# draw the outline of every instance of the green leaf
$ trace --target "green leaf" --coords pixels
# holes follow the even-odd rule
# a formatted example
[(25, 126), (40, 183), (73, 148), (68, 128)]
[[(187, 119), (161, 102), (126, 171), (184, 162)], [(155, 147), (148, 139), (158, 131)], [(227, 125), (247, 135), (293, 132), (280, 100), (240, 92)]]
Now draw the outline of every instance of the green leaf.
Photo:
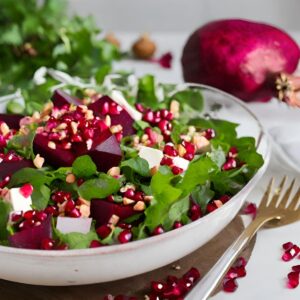
[(72, 165), (72, 169), (74, 174), (77, 178), (87, 178), (91, 177), (97, 173), (97, 168), (90, 156), (86, 155), (85, 155), (77, 158), (76, 159), (73, 163)]
[(173, 126), (171, 134), (171, 138), (173, 143), (175, 144), (179, 144), (181, 140), (180, 134), (181, 136), (181, 134), (186, 128), (187, 127), (180, 123), (179, 122), (173, 121)]
[(155, 79), (153, 75), (145, 75), (139, 79), (138, 88), (138, 95), (137, 97), (139, 102), (150, 108), (157, 108), (158, 106), (158, 100), (156, 96), (156, 94)]
[(217, 148), (215, 148), (213, 147), (211, 152), (207, 153), (208, 157), (210, 157), (213, 162), (220, 168), (221, 168), (226, 161), (226, 154), (220, 146)]
[(194, 88), (189, 88), (189, 89), (177, 92), (176, 94), (172, 96), (172, 99), (175, 99), (184, 105), (188, 105), (199, 112), (201, 112), (203, 109), (204, 102), (203, 97), (201, 90), (197, 88), (193, 89)]
[(38, 210), (42, 210), (46, 208), (50, 199), (51, 191), (45, 184), (39, 186), (34, 185), (34, 187), (32, 195), (31, 194), (33, 208)]
[(114, 178), (103, 173), (99, 173), (99, 178), (91, 179), (86, 181), (78, 188), (78, 192), (80, 196), (86, 200), (90, 200), (96, 198), (102, 199), (118, 191), (120, 187), (120, 184), (118, 180)]
[(210, 187), (210, 183), (206, 183), (208, 184), (198, 186), (195, 188), (191, 194), (192, 199), (200, 206), (202, 213), (205, 213), (206, 211), (207, 204), (208, 204), (210, 200), (212, 200), (215, 194), (215, 193)]
[(11, 205), (10, 204), (5, 202), (1, 199), (0, 200), (0, 240), (6, 240), (8, 236), (7, 225), (7, 223), (9, 218), (9, 214), (12, 209)]
[(22, 42), (22, 37), (19, 28), (17, 24), (12, 24), (12, 25), (3, 31), (0, 36), (0, 44), (1, 44), (20, 45)]
[[(136, 173), (142, 176), (143, 177), (149, 177), (150, 175), (149, 165), (147, 161), (144, 159), (138, 156), (137, 157), (126, 160), (121, 163), (121, 168), (125, 175), (134, 172), (132, 173)], [(131, 174), (130, 176), (127, 177), (131, 177)]]
[(93, 230), (86, 234), (75, 232), (64, 234), (56, 230), (56, 233), (61, 242), (63, 242), (67, 244), (70, 250), (71, 249), (84, 249), (89, 248), (90, 244), (92, 240), (99, 240), (98, 237), (97, 233)]

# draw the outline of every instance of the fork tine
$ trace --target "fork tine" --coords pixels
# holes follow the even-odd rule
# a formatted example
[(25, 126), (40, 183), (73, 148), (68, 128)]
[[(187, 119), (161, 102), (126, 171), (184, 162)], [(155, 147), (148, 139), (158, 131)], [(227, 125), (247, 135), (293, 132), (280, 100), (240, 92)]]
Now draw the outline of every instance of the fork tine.
[(287, 208), (287, 209), (292, 210), (296, 210), (297, 206), (300, 196), (300, 187), (297, 192), (291, 201)]
[(295, 181), (295, 180), (294, 178), (290, 185), (286, 191), (286, 192), (283, 197), (279, 200), (278, 207), (281, 208), (285, 208), (289, 199), (290, 195), (294, 185)]
[(274, 182), (274, 179), (273, 176), (269, 182), (267, 189), (264, 194), (260, 203), (259, 208), (266, 207), (268, 202), (269, 197), (271, 193)]
[(280, 196), (282, 193), (283, 187), (286, 181), (287, 177), (288, 176), (284, 176), (280, 184), (277, 189), (276, 189), (274, 194), (271, 200), (268, 205), (268, 207), (276, 207), (276, 205)]

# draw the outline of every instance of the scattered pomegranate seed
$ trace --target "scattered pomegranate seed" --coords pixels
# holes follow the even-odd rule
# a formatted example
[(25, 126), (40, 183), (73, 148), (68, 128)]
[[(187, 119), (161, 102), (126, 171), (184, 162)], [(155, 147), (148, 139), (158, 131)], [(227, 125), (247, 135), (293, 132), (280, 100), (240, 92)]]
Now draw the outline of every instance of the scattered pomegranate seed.
[(250, 215), (252, 216), (252, 219), (256, 219), (255, 218), (257, 214), (257, 207), (255, 203), (249, 202), (251, 203), (246, 203), (246, 204), (242, 211), (243, 214)]
[(173, 229), (177, 229), (182, 227), (183, 225), (181, 222), (177, 221), (175, 221), (173, 225)]
[(33, 190), (33, 186), (31, 184), (27, 183), (25, 184), (20, 188), (20, 192), (23, 197), (26, 198), (30, 197), (32, 194)]
[(210, 140), (216, 136), (214, 129), (210, 129), (210, 128), (206, 130), (205, 133), (205, 138), (208, 140)]
[(237, 167), (237, 163), (235, 159), (233, 158), (228, 158), (227, 160), (222, 167), (222, 170), (227, 171), (233, 169)]
[(201, 209), (199, 205), (192, 202), (192, 205), (191, 206), (188, 214), (191, 220), (194, 221), (200, 218), (202, 215)]
[(225, 279), (223, 282), (223, 290), (226, 292), (231, 293), (235, 291), (237, 289), (238, 285), (235, 279)]
[(292, 260), (294, 258), (300, 253), (300, 249), (297, 245), (293, 245), (290, 249), (286, 250), (282, 256), (282, 260), (287, 262), (288, 261)]
[(124, 197), (128, 198), (133, 199), (135, 195), (135, 191), (133, 189), (129, 188), (125, 191), (124, 196)]
[(287, 284), (288, 288), (294, 289), (295, 288), (299, 285), (299, 272), (298, 272), (293, 271), (289, 273), (287, 277), (288, 277), (288, 281)]
[(164, 230), (162, 226), (158, 226), (153, 230), (152, 235), (159, 235), (165, 232), (164, 231)]
[(235, 158), (237, 156), (238, 152), (237, 148), (235, 147), (231, 147), (228, 153), (228, 157), (233, 158)]
[(175, 166), (172, 167), (172, 172), (174, 175), (178, 175), (182, 173), (183, 173), (183, 169), (179, 167)]
[(55, 240), (54, 240), (50, 238), (46, 238), (42, 240), (41, 245), (41, 249), (44, 250), (51, 250), (53, 249), (55, 244)]
[(288, 243), (284, 243), (282, 246), (284, 250), (289, 250), (295, 245), (291, 242), (286, 242)]

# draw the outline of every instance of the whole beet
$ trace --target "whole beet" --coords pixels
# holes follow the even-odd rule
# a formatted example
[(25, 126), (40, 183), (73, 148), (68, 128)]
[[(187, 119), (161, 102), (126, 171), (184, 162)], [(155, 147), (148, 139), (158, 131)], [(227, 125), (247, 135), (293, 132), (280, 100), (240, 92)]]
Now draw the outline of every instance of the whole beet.
[(275, 82), (279, 73), (292, 74), (297, 67), (300, 56), (300, 51), (298, 46), (292, 38), (282, 30), (266, 24), (243, 20), (233, 19), (235, 20), (223, 20), (211, 22), (196, 30), (189, 38), (184, 48), (182, 58), (183, 73), (185, 81), (206, 84), (216, 87), (232, 94), (245, 101), (268, 101), (271, 97), (276, 96), (276, 86)]

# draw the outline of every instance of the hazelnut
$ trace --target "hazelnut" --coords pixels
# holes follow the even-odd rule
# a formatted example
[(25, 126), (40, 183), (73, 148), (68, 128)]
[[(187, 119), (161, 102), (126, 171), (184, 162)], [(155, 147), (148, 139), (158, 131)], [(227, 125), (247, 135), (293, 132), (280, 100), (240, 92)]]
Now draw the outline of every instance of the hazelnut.
[(37, 154), (33, 161), (33, 163), (35, 166), (35, 167), (39, 169), (42, 168), (43, 164), (44, 164), (45, 160), (44, 158), (39, 155), (41, 154)]
[(144, 34), (133, 44), (132, 49), (133, 54), (138, 58), (143, 59), (147, 59), (151, 58), (154, 54), (156, 50), (156, 44), (151, 40), (147, 34)]
[(120, 48), (120, 41), (118, 40), (113, 32), (109, 32), (109, 34), (108, 32), (104, 39), (108, 42), (117, 47), (118, 48)]

